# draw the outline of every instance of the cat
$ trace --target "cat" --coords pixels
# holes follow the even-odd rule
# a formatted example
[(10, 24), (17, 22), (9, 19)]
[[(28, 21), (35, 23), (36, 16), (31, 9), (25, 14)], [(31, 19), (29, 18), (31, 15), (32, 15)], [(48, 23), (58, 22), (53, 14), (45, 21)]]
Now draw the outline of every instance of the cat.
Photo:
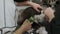
[[(26, 33), (26, 34), (30, 33), (28, 34), (34, 33), (32, 34), (37, 34), (36, 31), (42, 26), (41, 23), (42, 21), (43, 23), (43, 17), (44, 19), (44, 14), (40, 14), (42, 13), (41, 12), (42, 9), (37, 8), (41, 11), (40, 12), (38, 12), (34, 9), (31, 7), (29, 7), (27, 8), (22, 12), (21, 11), (21, 15), (18, 16), (18, 20), (16, 29), (17, 29), (22, 25), (26, 18), (27, 19), (28, 19), (32, 16), (34, 16), (34, 20), (35, 18), (33, 25), (32, 23), (32, 28), (29, 32), (25, 32), (24, 34)], [(40, 15), (43, 15), (43, 16), (42, 16)], [(42, 20), (41, 21), (41, 19), (42, 19)]]

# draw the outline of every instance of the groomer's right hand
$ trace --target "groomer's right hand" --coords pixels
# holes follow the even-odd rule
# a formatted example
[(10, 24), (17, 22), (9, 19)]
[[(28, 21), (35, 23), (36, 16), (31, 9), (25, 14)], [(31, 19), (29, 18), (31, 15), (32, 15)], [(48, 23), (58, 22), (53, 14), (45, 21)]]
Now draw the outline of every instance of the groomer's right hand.
[(27, 18), (22, 25), (22, 27), (25, 31), (29, 31), (27, 30), (31, 29), (31, 24), (29, 20)]
[(31, 30), (31, 25), (28, 19), (26, 19), (19, 29), (18, 29), (12, 34), (20, 34), (24, 33), (24, 32), (29, 30), (30, 28)]

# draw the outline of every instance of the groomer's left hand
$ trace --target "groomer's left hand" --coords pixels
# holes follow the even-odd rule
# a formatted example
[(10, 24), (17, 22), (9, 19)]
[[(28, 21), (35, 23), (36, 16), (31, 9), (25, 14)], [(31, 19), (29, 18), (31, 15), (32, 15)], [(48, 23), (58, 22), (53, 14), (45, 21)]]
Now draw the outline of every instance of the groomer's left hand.
[[(42, 7), (38, 4), (37, 3), (31, 2), (30, 1), (25, 1), (25, 2), (18, 2), (16, 3), (17, 6), (24, 6), (24, 5), (27, 5), (33, 7), (37, 11), (39, 12), (39, 9), (42, 9)], [(38, 9), (38, 8), (40, 8)]]
[[(31, 5), (37, 11), (40, 12), (40, 10), (39, 9), (42, 9), (42, 6), (40, 6), (39, 4), (31, 2)], [(38, 8), (40, 8), (38, 9)]]

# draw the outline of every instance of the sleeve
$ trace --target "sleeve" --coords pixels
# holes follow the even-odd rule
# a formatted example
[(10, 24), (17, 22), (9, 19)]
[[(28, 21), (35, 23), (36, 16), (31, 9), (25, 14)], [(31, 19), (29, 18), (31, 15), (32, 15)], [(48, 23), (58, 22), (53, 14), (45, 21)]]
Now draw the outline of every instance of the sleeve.
[(29, 0), (13, 0), (16, 2), (22, 2), (27, 1)]

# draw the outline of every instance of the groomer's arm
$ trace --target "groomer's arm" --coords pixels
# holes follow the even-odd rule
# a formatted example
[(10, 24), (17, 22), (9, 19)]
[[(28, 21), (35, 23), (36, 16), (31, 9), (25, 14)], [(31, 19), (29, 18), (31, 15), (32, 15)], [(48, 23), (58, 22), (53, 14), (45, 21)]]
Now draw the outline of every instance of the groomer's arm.
[(24, 33), (24, 32), (29, 30), (30, 28), (31, 30), (31, 25), (29, 20), (26, 19), (20, 28), (15, 31), (14, 34), (20, 34)]
[(39, 12), (39, 9), (38, 8), (42, 9), (42, 7), (38, 4), (33, 2), (27, 1), (23, 1), (25, 2), (17, 2), (16, 5), (19, 6), (30, 6), (34, 8), (35, 10)]
[(14, 34), (22, 34), (24, 31), (22, 27), (19, 28), (19, 29), (14, 32)]

